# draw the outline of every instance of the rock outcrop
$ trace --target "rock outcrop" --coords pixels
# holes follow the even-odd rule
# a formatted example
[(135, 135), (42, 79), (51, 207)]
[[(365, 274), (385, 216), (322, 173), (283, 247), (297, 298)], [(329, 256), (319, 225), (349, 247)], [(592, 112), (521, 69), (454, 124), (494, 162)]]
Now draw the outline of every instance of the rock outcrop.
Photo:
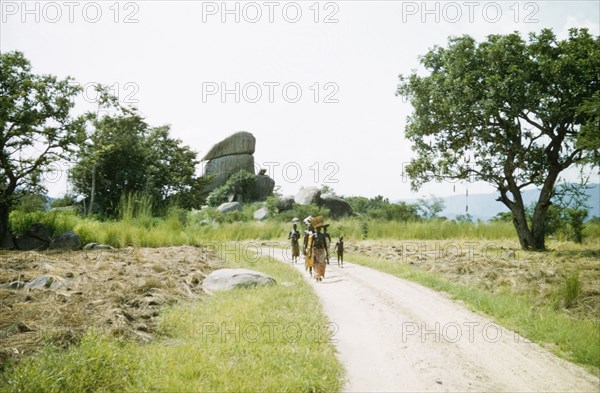
[(250, 173), (254, 174), (254, 156), (247, 154), (236, 154), (234, 155), (225, 156), (212, 159), (206, 163), (203, 169), (203, 176), (214, 175), (215, 177), (211, 185), (212, 189), (216, 188), (224, 184), (230, 176), (241, 170), (244, 170)]
[(203, 176), (214, 175), (214, 179), (209, 186), (209, 192), (225, 183), (229, 177), (240, 170), (245, 170), (253, 174), (255, 173), (253, 152), (254, 154), (256, 139), (251, 133), (242, 131), (235, 133), (214, 145), (202, 159), (205, 163), (203, 167)]
[(286, 196), (284, 196), (277, 199), (276, 205), (278, 212), (282, 212), (285, 211), (290, 210), (294, 207), (295, 199), (294, 201), (294, 196), (290, 195)]
[(50, 243), (49, 248), (52, 249), (67, 251), (73, 251), (81, 249), (82, 246), (80, 236), (73, 232), (66, 232), (61, 234), (54, 236)]
[(205, 161), (231, 155), (244, 154), (253, 155), (255, 151), (255, 147), (256, 141), (254, 136), (248, 132), (242, 131), (234, 134), (215, 144), (204, 157), (202, 160)]
[(313, 203), (319, 203), (320, 199), (321, 192), (318, 188), (313, 186), (307, 187), (302, 187), (295, 196), (294, 199), (295, 203), (302, 205), (309, 205)]
[[(206, 187), (205, 192), (210, 192), (226, 183), (230, 176), (242, 170), (244, 170), (255, 175), (256, 171), (254, 156), (256, 141), (254, 136), (248, 132), (243, 131), (235, 133), (214, 145), (203, 158), (203, 168), (202, 172), (203, 176), (213, 176), (212, 182)], [(256, 201), (263, 201), (272, 194), (275, 186), (275, 181), (265, 174), (265, 170), (261, 170), (256, 177)]]
[(339, 197), (328, 194), (324, 194), (320, 196), (319, 204), (329, 209), (332, 218), (337, 218), (352, 215), (352, 209), (349, 203), (343, 199)]
[(266, 175), (256, 175), (256, 197), (258, 201), (265, 201), (268, 196), (272, 195), (275, 185), (275, 181)]

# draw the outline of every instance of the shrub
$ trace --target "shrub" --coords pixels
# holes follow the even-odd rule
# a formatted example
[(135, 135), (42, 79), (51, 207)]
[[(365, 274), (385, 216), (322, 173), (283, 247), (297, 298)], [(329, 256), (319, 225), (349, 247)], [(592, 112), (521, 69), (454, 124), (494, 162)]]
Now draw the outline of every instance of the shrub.
[(234, 195), (240, 197), (243, 202), (251, 202), (256, 200), (256, 176), (248, 171), (241, 170), (229, 177), (229, 178), (224, 185), (218, 187), (209, 194), (207, 198), (207, 202), (209, 206), (217, 207), (219, 205), (228, 201), (229, 195)]

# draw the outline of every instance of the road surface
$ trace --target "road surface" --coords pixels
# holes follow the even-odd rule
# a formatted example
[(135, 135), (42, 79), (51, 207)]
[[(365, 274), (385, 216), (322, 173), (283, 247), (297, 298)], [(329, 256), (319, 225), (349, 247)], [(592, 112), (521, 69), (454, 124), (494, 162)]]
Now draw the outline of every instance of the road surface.
[[(295, 265), (311, 282), (322, 303), (324, 311), (336, 329), (333, 338), (346, 373), (344, 392), (600, 392), (600, 381), (581, 367), (560, 359), (538, 345), (451, 300), (445, 295), (411, 282), (372, 269), (348, 263), (340, 269), (333, 258), (324, 280), (318, 283), (308, 277), (301, 262)], [(521, 329), (534, 329), (530, 325)]]

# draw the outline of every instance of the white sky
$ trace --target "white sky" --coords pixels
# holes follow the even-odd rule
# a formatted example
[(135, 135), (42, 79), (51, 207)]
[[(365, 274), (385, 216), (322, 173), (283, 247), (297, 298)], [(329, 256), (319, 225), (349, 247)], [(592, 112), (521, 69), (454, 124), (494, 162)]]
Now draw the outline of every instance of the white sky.
[[(121, 1), (73, 2), (0, 1), (0, 51), (20, 50), (32, 62), (34, 72), (74, 77), (80, 84), (100, 83), (114, 86), (121, 102), (133, 101), (151, 125), (171, 124), (173, 134), (203, 156), (214, 143), (239, 130), (251, 131), (257, 139), (255, 159), (259, 166), (271, 165), (270, 173), (283, 194), (293, 194), (302, 186), (329, 184), (338, 194), (372, 196), (380, 194), (395, 200), (430, 194), (447, 195), (464, 192), (466, 184), (429, 184), (415, 194), (401, 177), (402, 163), (408, 163), (412, 154), (403, 132), (411, 106), (395, 95), (399, 75), (419, 68), (418, 58), (434, 45), (446, 45), (448, 35), (470, 34), (480, 40), (492, 33), (529, 32), (551, 27), (562, 39), (570, 27), (588, 27), (593, 34), (599, 34), (600, 8), (599, 1), (475, 1), (437, 2), (385, 1), (283, 2)], [(47, 184), (52, 197), (66, 193), (66, 176), (54, 175)], [(469, 184), (469, 194), (493, 191), (484, 184)], [(239, 104), (233, 93), (221, 98), (221, 87), (234, 91), (236, 82), (240, 85)], [(80, 110), (94, 107), (81, 98)], [(297, 102), (293, 102), (298, 86), (302, 93)], [(215, 87), (220, 90), (215, 94), (202, 96)], [(260, 87), (262, 95), (258, 100), (256, 86)]]

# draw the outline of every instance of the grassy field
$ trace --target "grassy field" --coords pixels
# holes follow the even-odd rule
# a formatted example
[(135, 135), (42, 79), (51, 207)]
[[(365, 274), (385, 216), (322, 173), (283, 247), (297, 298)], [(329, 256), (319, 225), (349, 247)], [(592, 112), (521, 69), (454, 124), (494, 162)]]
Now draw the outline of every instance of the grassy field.
[[(185, 245), (199, 245), (208, 240), (213, 241), (264, 240), (284, 239), (290, 229), (291, 224), (273, 220), (261, 222), (251, 221), (206, 224), (192, 214), (175, 210), (165, 218), (154, 218), (149, 216), (133, 217), (128, 216), (118, 221), (102, 221), (91, 218), (84, 218), (68, 212), (42, 212), (30, 213), (12, 212), (11, 217), (11, 226), (16, 234), (22, 233), (34, 222), (44, 222), (56, 233), (75, 230), (80, 236), (83, 243), (93, 242), (107, 244), (116, 247), (134, 246), (141, 247), (155, 247)], [(366, 239), (410, 239), (429, 240), (458, 239), (516, 240), (515, 230), (511, 223), (501, 222), (486, 223), (482, 222), (475, 223), (448, 221), (399, 222), (391, 221), (367, 220), (351, 218), (331, 222), (330, 233), (333, 238), (343, 235), (346, 241), (356, 241)], [(587, 223), (583, 234), (594, 242), (600, 240), (600, 224)]]
[(336, 358), (327, 321), (322, 312), (316, 295), (298, 272), (286, 264), (274, 262), (267, 257), (249, 261), (230, 253), (224, 266), (252, 268), (272, 275), (279, 283), (275, 286), (245, 290), (236, 290), (203, 298), (199, 301), (178, 304), (161, 311), (159, 325), (160, 337), (147, 345), (111, 338), (91, 330), (78, 344), (66, 350), (49, 346), (39, 355), (28, 359), (1, 375), (0, 391), (17, 392), (112, 391), (232, 391), (313, 392), (340, 391), (342, 382), (342, 369)]

